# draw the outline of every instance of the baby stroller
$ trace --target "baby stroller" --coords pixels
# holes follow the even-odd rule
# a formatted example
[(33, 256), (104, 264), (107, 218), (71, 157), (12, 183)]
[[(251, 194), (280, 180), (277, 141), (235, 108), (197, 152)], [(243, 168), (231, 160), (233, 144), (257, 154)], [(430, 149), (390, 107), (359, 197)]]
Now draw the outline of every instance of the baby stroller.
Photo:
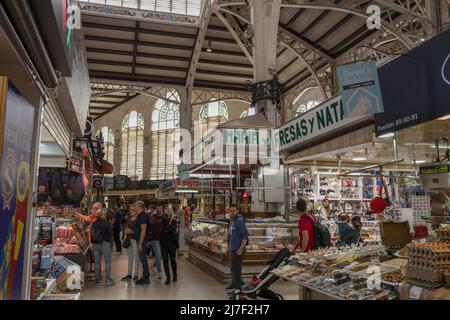
[(259, 274), (254, 276), (251, 282), (240, 290), (235, 290), (230, 293), (230, 298), (238, 300), (253, 300), (257, 299), (278, 300), (284, 300), (282, 296), (269, 289), (269, 287), (279, 279), (279, 277), (269, 272), (288, 263), (288, 259), (291, 255), (291, 252), (285, 247), (273, 256), (266, 264), (266, 265)]

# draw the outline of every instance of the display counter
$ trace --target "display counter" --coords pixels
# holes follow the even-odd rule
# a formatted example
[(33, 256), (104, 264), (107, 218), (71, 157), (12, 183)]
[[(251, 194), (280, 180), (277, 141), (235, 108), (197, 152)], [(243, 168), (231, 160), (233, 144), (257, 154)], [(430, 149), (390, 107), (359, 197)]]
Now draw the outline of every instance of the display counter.
[[(198, 219), (193, 221), (189, 229), (185, 235), (185, 242), (189, 249), (188, 259), (202, 269), (221, 281), (225, 282), (229, 280), (230, 274), (229, 259), (227, 241), (228, 223), (224, 221), (214, 221)], [(264, 266), (280, 249), (286, 243), (293, 244), (298, 238), (298, 228), (297, 224), (282, 223), (247, 223), (247, 228), (250, 234), (246, 253), (243, 260), (243, 267), (242, 269), (243, 277), (249, 277), (259, 273)]]
[(398, 298), (398, 286), (403, 279), (402, 272), (406, 266), (406, 260), (393, 257), (387, 255), (383, 246), (375, 245), (362, 247), (348, 247), (339, 249), (335, 247), (319, 250), (306, 254), (299, 253), (291, 257), (288, 264), (272, 271), (274, 275), (298, 285), (300, 300), (390, 300)]

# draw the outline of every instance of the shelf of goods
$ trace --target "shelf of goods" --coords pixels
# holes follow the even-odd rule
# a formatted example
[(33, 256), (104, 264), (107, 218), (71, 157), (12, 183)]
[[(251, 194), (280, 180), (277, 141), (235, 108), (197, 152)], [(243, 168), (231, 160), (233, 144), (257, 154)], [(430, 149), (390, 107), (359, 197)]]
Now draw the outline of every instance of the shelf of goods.
[(33, 300), (40, 300), (45, 296), (43, 295), (49, 294), (53, 291), (56, 285), (56, 279), (47, 279), (44, 277), (32, 277), (31, 280), (31, 284), (30, 299)]
[(429, 195), (415, 195), (411, 197), (411, 201), (413, 212), (413, 225), (422, 226), (428, 226), (428, 232), (430, 232), (432, 228), (432, 223), (426, 219), (429, 218), (431, 213), (431, 199)]
[[(331, 300), (392, 300), (398, 298), (397, 292), (399, 287), (405, 279), (405, 272), (406, 260), (391, 257), (386, 254), (385, 247), (380, 245), (365, 245), (340, 248), (332, 247), (325, 249), (321, 249), (305, 254), (301, 253), (291, 256), (288, 263), (272, 271), (274, 275), (295, 283), (299, 285), (299, 299), (304, 300), (320, 300), (324, 299)], [(376, 283), (376, 277), (380, 277), (380, 286), (372, 285)]]
[(362, 218), (362, 226), (360, 234), (362, 239), (365, 243), (369, 243), (374, 244), (381, 243), (381, 238), (379, 226), (379, 222), (375, 220), (368, 220), (367, 218), (363, 217)]
[(72, 213), (77, 210), (70, 206), (61, 206), (57, 207), (46, 204), (38, 208), (37, 213), (35, 226), (34, 241), (35, 245), (33, 251), (33, 275), (38, 275), (47, 274), (58, 258), (66, 257), (70, 263), (79, 265), (82, 272), (89, 269), (89, 243), (88, 236), (82, 224), (71, 217)]
[[(290, 177), (291, 187), (291, 204), (294, 208), (296, 201), (300, 198), (322, 202), (326, 196), (330, 201), (355, 202), (371, 201), (377, 193), (376, 190), (376, 177), (346, 177), (338, 178), (336, 174), (320, 172), (315, 174), (294, 174)], [(407, 185), (403, 186), (403, 193), (408, 193), (407, 199), (400, 199), (400, 202), (404, 202), (410, 205), (411, 201), (409, 200), (416, 191), (415, 185)], [(389, 178), (386, 182), (389, 190), (389, 194), (391, 199), (397, 198), (394, 196), (399, 192), (394, 190), (398, 189), (396, 185), (390, 184)]]
[[(220, 281), (227, 282), (230, 278), (228, 249), (227, 242), (228, 223), (220, 221), (194, 220), (185, 235), (185, 242), (189, 249), (188, 259), (200, 268), (215, 277)], [(249, 243), (243, 261), (242, 277), (249, 277), (260, 272), (265, 265), (282, 247), (284, 243), (291, 243), (298, 238), (298, 227), (296, 223), (248, 223), (246, 224), (250, 234), (249, 239)]]
[(81, 270), (80, 266), (65, 257), (57, 256), (51, 265), (51, 269), (44, 273), (40, 273), (43, 276), (31, 277), (31, 287), (30, 300), (78, 300), (81, 296), (81, 291), (85, 284), (83, 272), (78, 273), (77, 270)]

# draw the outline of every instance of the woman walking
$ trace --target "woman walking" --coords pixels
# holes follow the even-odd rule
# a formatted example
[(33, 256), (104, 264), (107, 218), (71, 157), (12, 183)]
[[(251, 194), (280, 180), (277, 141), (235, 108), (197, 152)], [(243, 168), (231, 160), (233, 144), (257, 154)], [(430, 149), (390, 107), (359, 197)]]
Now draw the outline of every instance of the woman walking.
[(96, 221), (92, 222), (91, 233), (91, 241), (93, 245), (95, 261), (95, 282), (97, 286), (100, 282), (101, 266), (102, 257), (104, 257), (105, 263), (105, 286), (111, 286), (116, 284), (111, 278), (111, 259), (113, 243), (113, 232), (110, 224), (107, 220), (107, 209), (99, 208), (95, 213)]
[[(136, 241), (134, 238), (134, 231), (136, 223), (136, 209), (133, 203), (130, 207), (129, 213), (127, 216), (124, 232), (126, 237), (124, 243), (128, 242), (128, 247), (126, 247), (128, 256), (128, 274), (120, 280), (127, 281), (132, 279), (136, 281), (140, 278), (138, 277), (139, 271), (139, 267), (140, 261), (138, 251), (138, 246)], [(134, 266), (134, 272), (132, 271)]]
[(165, 274), (166, 274), (166, 279), (165, 283), (166, 285), (170, 284), (171, 280), (171, 276), (169, 266), (169, 259), (173, 275), (172, 279), (172, 283), (177, 281), (177, 274), (176, 251), (179, 246), (176, 235), (177, 229), (177, 223), (174, 217), (173, 209), (170, 206), (167, 210), (167, 214), (164, 215), (162, 221), (162, 228), (160, 244)]

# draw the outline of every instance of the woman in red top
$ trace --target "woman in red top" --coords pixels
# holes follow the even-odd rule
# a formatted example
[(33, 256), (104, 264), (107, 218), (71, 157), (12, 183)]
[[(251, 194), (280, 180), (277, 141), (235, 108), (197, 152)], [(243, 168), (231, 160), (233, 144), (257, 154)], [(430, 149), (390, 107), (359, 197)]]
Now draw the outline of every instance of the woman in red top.
[(315, 221), (314, 217), (306, 211), (307, 206), (305, 200), (299, 199), (296, 204), (296, 207), (300, 214), (300, 217), (298, 222), (299, 232), (299, 239), (293, 251), (294, 253), (300, 245), (301, 248), (301, 252), (307, 252), (311, 251), (315, 249), (314, 226), (311, 221)]

